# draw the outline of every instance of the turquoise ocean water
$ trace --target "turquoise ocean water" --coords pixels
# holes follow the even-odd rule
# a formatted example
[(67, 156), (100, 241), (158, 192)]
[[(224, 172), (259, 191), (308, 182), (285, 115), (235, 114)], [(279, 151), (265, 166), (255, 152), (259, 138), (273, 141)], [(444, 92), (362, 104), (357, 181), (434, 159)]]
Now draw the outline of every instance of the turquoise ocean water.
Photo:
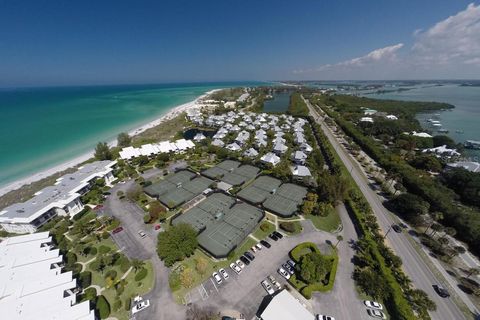
[[(448, 136), (452, 137), (457, 142), (462, 143), (466, 140), (480, 140), (480, 86), (461, 86), (457, 84), (446, 84), (441, 86), (416, 86), (407, 91), (393, 92), (382, 94), (368, 94), (367, 97), (383, 99), (429, 101), (445, 102), (454, 105), (455, 108), (447, 111), (437, 112), (435, 118), (441, 122), (443, 128), (449, 130)], [(434, 114), (419, 114), (417, 118), (426, 130), (432, 130), (434, 134), (442, 134), (435, 131), (425, 120), (431, 118)], [(476, 150), (464, 150), (468, 160), (476, 161), (480, 161), (480, 151)], [(460, 130), (462, 133), (455, 132)]]
[(131, 130), (168, 112), (171, 108), (190, 101), (212, 89), (239, 86), (255, 86), (261, 83), (232, 83), (174, 84), (150, 85), (32, 88), (0, 89), (0, 186), (31, 175), (77, 157), (93, 149), (98, 141), (109, 141), (114, 139), (118, 133)]

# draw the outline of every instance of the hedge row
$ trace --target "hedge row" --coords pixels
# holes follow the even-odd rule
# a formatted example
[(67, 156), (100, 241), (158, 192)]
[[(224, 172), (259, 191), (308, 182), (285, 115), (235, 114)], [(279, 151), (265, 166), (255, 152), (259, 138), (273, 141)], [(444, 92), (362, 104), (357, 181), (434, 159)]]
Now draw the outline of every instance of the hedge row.
[(308, 249), (314, 252), (321, 254), (321, 253), (318, 248), (314, 243), (310, 242), (303, 242), (298, 245), (291, 250), (290, 253), (291, 258), (297, 263), (300, 262), (300, 257), (306, 253), (301, 252), (307, 249)]
[(148, 272), (147, 269), (143, 268), (135, 275), (135, 281), (140, 281), (144, 279), (147, 275)]
[(338, 264), (338, 256), (335, 254), (333, 258), (332, 268), (329, 274), (328, 283), (327, 285), (323, 285), (322, 283), (312, 284), (305, 287), (301, 290), (301, 293), (305, 298), (310, 299), (314, 291), (322, 292), (326, 292), (332, 290), (335, 280)]

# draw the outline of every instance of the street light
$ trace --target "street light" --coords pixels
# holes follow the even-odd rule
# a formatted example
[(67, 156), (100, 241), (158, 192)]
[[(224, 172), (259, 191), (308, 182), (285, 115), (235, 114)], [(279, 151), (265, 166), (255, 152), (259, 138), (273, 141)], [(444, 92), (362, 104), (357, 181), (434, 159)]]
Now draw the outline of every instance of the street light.
[(392, 227), (393, 226), (390, 226), (383, 238), (384, 239), (385, 239), (390, 231), (391, 231)]

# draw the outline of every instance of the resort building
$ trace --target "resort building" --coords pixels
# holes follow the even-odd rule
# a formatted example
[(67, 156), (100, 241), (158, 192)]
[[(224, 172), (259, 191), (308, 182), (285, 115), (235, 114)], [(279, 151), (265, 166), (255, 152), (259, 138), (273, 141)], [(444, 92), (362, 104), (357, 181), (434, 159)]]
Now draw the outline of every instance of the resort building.
[(180, 152), (184, 152), (188, 149), (195, 147), (195, 144), (190, 140), (180, 139), (173, 142), (165, 141), (160, 142), (155, 144), (150, 144), (142, 145), (140, 148), (130, 147), (123, 148), (119, 153), (121, 159), (128, 160), (141, 156), (153, 156), (160, 153)]
[(297, 299), (290, 293), (284, 289), (277, 294), (271, 298), (271, 300), (262, 312), (261, 311), (260, 319), (265, 320), (311, 320), (315, 319), (315, 316)]
[(81, 201), (80, 197), (89, 191), (94, 182), (98, 179), (104, 179), (105, 184), (110, 185), (114, 179), (113, 168), (116, 164), (116, 161), (96, 161), (85, 165), (73, 173), (65, 175), (59, 178), (53, 186), (49, 186), (37, 192), (34, 197), (22, 203), (17, 203), (5, 208), (0, 211), (0, 225), (7, 231), (13, 233), (33, 233), (41, 226), (56, 216), (68, 216), (72, 217), (81, 211), (84, 207)]
[(0, 243), (0, 310), (2, 310), (2, 319), (15, 320), (35, 319), (50, 320), (64, 319), (75, 320), (95, 320), (94, 311), (90, 309), (89, 301), (76, 303), (77, 282), (72, 276), (72, 271), (62, 272), (63, 258), (58, 249), (52, 247), (52, 239), (47, 232), (8, 238)]

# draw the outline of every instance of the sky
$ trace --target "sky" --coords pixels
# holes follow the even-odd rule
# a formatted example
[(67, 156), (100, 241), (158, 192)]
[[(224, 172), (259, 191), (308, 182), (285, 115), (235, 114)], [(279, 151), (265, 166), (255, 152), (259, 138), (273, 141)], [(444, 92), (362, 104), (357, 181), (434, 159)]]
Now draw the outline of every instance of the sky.
[(408, 0), (396, 1), (374, 0), (319, 0), (285, 1), (281, 0), (203, 1), (166, 0), (158, 1), (112, 1), (0, 0), (0, 87), (27, 86), (110, 84), (250, 80), (323, 80), (444, 79), (480, 79), (480, 3), (460, 0)]

